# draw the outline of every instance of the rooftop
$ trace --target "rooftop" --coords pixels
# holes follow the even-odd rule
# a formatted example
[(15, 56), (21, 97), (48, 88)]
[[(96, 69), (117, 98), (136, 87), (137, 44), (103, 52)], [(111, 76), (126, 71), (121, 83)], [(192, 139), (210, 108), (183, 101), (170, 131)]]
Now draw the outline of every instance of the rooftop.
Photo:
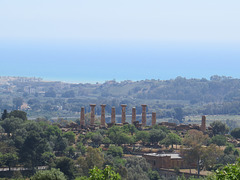
[(170, 156), (172, 160), (173, 159), (181, 159), (183, 158), (179, 156), (181, 155), (174, 153), (176, 154), (164, 154), (150, 153), (146, 153), (143, 155), (152, 156), (159, 157), (163, 157)]

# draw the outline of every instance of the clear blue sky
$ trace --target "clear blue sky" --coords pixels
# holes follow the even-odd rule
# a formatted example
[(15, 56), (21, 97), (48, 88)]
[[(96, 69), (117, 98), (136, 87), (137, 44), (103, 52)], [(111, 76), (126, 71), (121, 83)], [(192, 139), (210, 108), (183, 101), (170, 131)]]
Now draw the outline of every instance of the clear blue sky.
[[(4, 66), (9, 66), (9, 62), (22, 62), (26, 64), (22, 70), (6, 68), (0, 75), (25, 75), (40, 76), (51, 79), (65, 79), (59, 75), (64, 66), (74, 69), (74, 65), (70, 66), (78, 61), (78, 64), (85, 64), (86, 69), (91, 68), (84, 62), (91, 62), (103, 70), (96, 70), (97, 73), (90, 78), (90, 74), (86, 72), (79, 74), (76, 69), (75, 75), (80, 77), (74, 79), (70, 77), (64, 80), (83, 81), (102, 81), (115, 78), (120, 80), (127, 79), (163, 78), (167, 79), (179, 75), (189, 77), (207, 77), (211, 74), (227, 75), (240, 77), (236, 68), (240, 63), (240, 54), (239, 50), (240, 40), (240, 0), (147, 0), (72, 0), (68, 1), (64, 0), (0, 0), (0, 47), (5, 47), (0, 50), (4, 55), (0, 55), (0, 61)], [(118, 61), (122, 60), (134, 64), (138, 64), (137, 68), (148, 72), (141, 76), (137, 70), (114, 68), (114, 63), (110, 66), (114, 57), (118, 57)], [(56, 67), (55, 75), (48, 72), (38, 73), (39, 69), (32, 63), (48, 62)], [(154, 65), (144, 65), (146, 60), (151, 64), (164, 65), (163, 74), (151, 71), (158, 71)], [(200, 72), (197, 67), (202, 63), (210, 67), (208, 71)], [(114, 69), (111, 73), (107, 74), (103, 67)], [(187, 64), (178, 71), (178, 67), (183, 63)], [(30, 68), (36, 68), (30, 73), (25, 72)], [(126, 76), (119, 76), (118, 72), (126, 73)], [(55, 52), (56, 56), (50, 55), (48, 51)], [(78, 53), (83, 51), (88, 54), (83, 55)], [(97, 56), (88, 56), (94, 52)], [(75, 48), (75, 52), (69, 50)], [(58, 66), (59, 62), (63, 66)]]
[(84, 39), (133, 40), (152, 40), (175, 41), (184, 41), (231, 42), (240, 42), (240, 33), (240, 0), (234, 0), (166, 0), (97, 0), (72, 0), (68, 1), (64, 0), (0, 0), (0, 20), (1, 24), (0, 33), (0, 38), (41, 39)]

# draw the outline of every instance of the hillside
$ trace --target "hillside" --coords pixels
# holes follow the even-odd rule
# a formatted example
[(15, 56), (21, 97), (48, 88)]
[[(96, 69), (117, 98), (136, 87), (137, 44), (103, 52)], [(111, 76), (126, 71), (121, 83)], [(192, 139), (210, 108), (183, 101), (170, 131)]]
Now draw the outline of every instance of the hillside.
[[(106, 114), (110, 114), (112, 105), (116, 107), (116, 113), (121, 114), (120, 104), (127, 104), (127, 113), (131, 115), (131, 108), (136, 106), (138, 115), (141, 113), (141, 104), (147, 104), (149, 113), (156, 110), (158, 118), (174, 118), (176, 113), (176, 108), (183, 108), (183, 115), (213, 114), (231, 114), (236, 115), (240, 114), (240, 79), (235, 79), (230, 77), (218, 76), (214, 75), (208, 80), (203, 78), (201, 79), (188, 79), (181, 77), (169, 80), (153, 80), (131, 81), (128, 80), (120, 82), (113, 81), (106, 81), (105, 83), (89, 84), (80, 84), (66, 83), (57, 81), (48, 82), (38, 78), (10, 77), (0, 77), (0, 111), (6, 109), (9, 111), (16, 109), (26, 110), (30, 117), (37, 117), (42, 116), (47, 118), (58, 117), (78, 117), (81, 106), (85, 106), (86, 112), (90, 111), (89, 103), (93, 103), (99, 105), (103, 103), (107, 105), (106, 110)], [(100, 106), (96, 106), (96, 113), (100, 115)]]

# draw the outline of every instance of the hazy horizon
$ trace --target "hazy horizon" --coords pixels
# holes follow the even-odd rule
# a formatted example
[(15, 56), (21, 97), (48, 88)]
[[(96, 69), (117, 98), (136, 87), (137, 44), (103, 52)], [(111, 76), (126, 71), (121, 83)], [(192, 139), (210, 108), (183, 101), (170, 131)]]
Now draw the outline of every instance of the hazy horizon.
[(240, 53), (235, 45), (203, 44), (178, 44), (150, 42), (146, 43), (124, 42), (119, 43), (115, 42), (76, 43), (72, 42), (57, 44), (28, 42), (20, 43), (9, 42), (5, 43), (0, 43), (0, 56), (2, 69), (0, 75), (5, 76), (34, 76), (43, 78), (46, 80), (57, 80), (73, 82), (88, 82), (92, 83), (115, 79), (116, 81), (129, 80), (160, 79), (164, 80), (169, 79), (173, 79), (178, 76), (189, 78), (208, 78), (214, 74), (240, 78), (239, 70), (240, 62)]
[(80, 1), (74, 0), (70, 2), (61, 0), (45, 1), (16, 0), (10, 1), (0, 1), (0, 59), (1, 69), (0, 76), (35, 76), (50, 80), (56, 80), (76, 82), (102, 82), (113, 79), (117, 80), (170, 79), (180, 76), (188, 78), (196, 78), (209, 77), (215, 74), (240, 78), (239, 70), (240, 62), (240, 20), (239, 1), (235, 0), (228, 2), (220, 0), (206, 1), (177, 0), (165, 1), (152, 0), (147, 2), (141, 0), (125, 1), (112, 1), (108, 0), (98, 1)]

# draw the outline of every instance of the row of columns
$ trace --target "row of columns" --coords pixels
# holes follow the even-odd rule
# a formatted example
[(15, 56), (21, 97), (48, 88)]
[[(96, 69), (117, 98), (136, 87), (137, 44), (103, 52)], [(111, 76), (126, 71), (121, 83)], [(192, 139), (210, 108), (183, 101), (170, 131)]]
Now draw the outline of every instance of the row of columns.
[[(96, 104), (90, 104), (91, 110), (91, 114), (90, 125), (94, 126), (95, 116), (95, 108)], [(147, 105), (142, 105), (142, 126), (146, 126), (147, 121), (146, 114), (146, 109)], [(105, 127), (105, 109), (106, 105), (104, 104), (102, 104), (101, 107), (101, 126), (104, 127)], [(125, 104), (123, 104), (121, 105), (122, 109), (122, 124), (126, 123), (126, 109), (127, 105)], [(81, 110), (80, 121), (80, 125), (85, 126), (85, 122), (84, 113), (85, 115), (84, 107), (82, 107)], [(115, 118), (116, 114), (116, 112), (115, 107), (112, 107), (111, 116), (111, 123), (115, 124), (116, 122)], [(132, 109), (132, 125), (136, 120), (136, 109), (134, 106)], [(152, 115), (152, 125), (155, 125), (156, 123), (156, 112), (153, 112)]]

